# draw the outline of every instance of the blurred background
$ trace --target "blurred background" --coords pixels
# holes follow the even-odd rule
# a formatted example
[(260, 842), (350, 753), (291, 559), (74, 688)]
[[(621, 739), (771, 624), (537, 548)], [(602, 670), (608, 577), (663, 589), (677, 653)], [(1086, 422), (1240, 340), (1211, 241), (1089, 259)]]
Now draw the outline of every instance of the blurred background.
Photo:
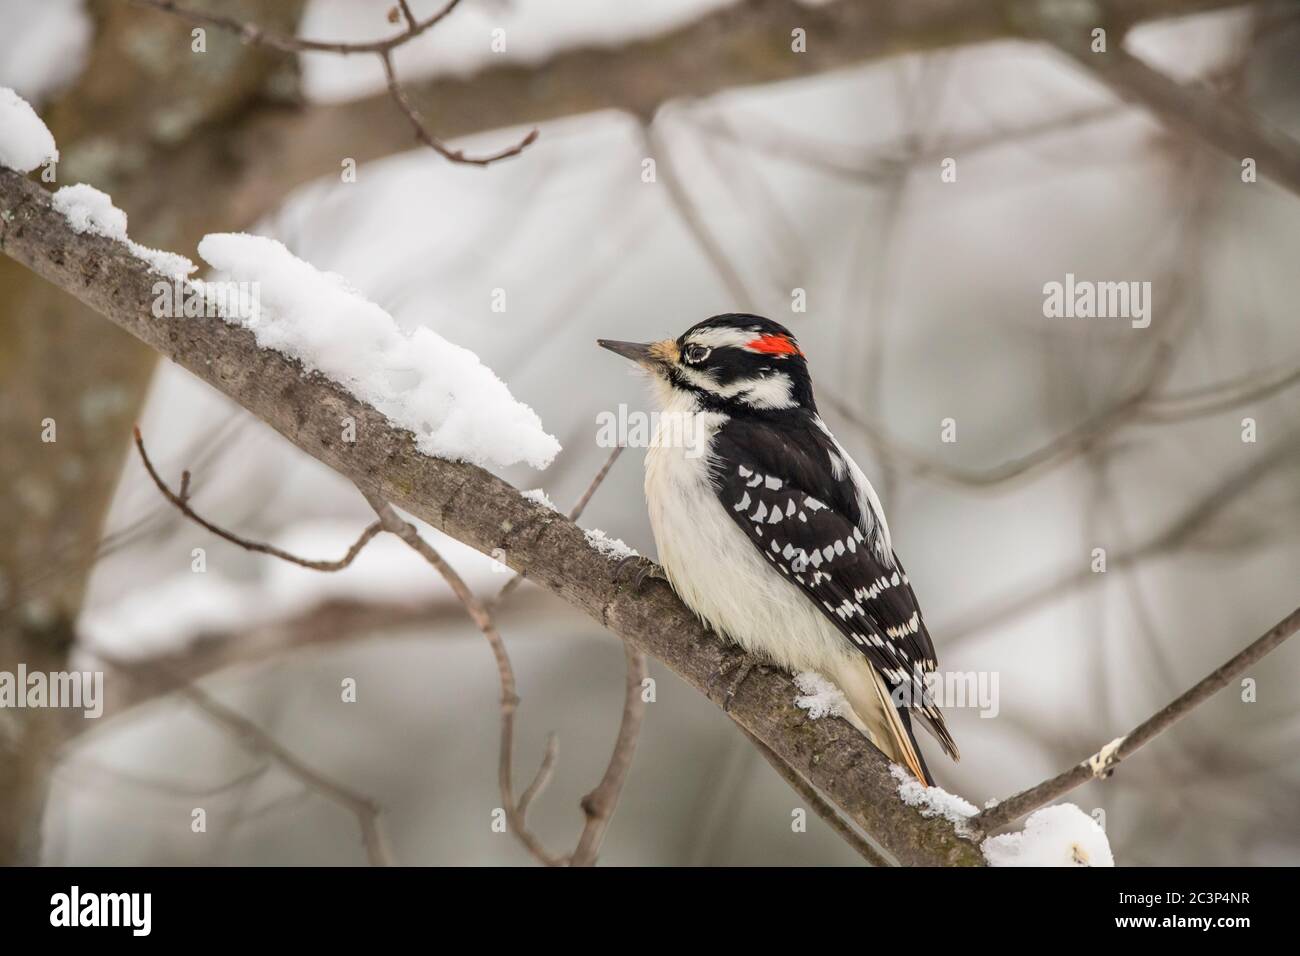
[[(791, 326), (809, 356), (823, 416), (878, 488), (945, 669), (998, 675), (997, 716), (957, 708), (948, 718), (964, 758), (955, 766), (922, 740), (940, 785), (978, 804), (1025, 788), (1098, 750), (1249, 643), (1294, 607), (1300, 570), (1300, 205), (1295, 194), (1124, 101), (1051, 45), (1001, 38), (956, 16), (926, 34), (917, 11), (862, 19), (855, 4), (467, 0), (442, 24), (398, 51), (396, 66), (431, 127), (472, 153), (508, 146), (536, 124), (541, 138), (519, 157), (483, 168), (454, 165), (415, 145), (372, 57), (274, 54), (209, 28), (206, 54), (191, 53), (190, 22), (120, 2), (9, 0), (0, 5), (0, 82), (37, 104), (63, 149), (59, 183), (92, 182), (129, 213), (133, 239), (190, 255), (203, 232), (242, 229), (276, 237), (316, 267), (339, 273), (408, 328), (425, 325), (477, 353), (565, 446), (544, 473), (522, 466), (502, 476), (569, 509), (610, 454), (595, 441), (599, 413), (650, 408), (640, 381), (592, 340), (672, 338), (717, 311), (757, 311)], [(136, 420), (165, 479), (192, 469), (195, 510), (238, 533), (315, 558), (337, 557), (374, 516), (353, 487), (213, 391), (6, 259), (0, 281), (4, 509), (0, 513), (0, 628), (8, 660), (95, 669), (95, 652), (174, 667), (323, 773), (379, 804), (397, 860), (406, 864), (530, 864), (528, 853), (494, 827), (499, 690), (489, 649), (446, 586), (396, 538), (381, 537), (347, 571), (319, 575), (235, 548), (187, 521), (161, 498), (129, 447)], [(365, 864), (355, 820), (195, 705), (195, 700), (110, 674), (106, 716), (71, 727), (4, 717), (0, 858), (59, 864)], [(1286, 645), (1252, 670), (1253, 694), (1231, 686), (1075, 801), (1103, 817), (1119, 865), (1300, 864), (1300, 647)], [(853, 864), (857, 855), (817, 818), (793, 833), (790, 812), (803, 804), (720, 711), (651, 661), (658, 688), (601, 861), (624, 865)], [(529, 813), (533, 830), (553, 848), (571, 847), (614, 740), (622, 705), (624, 657), (617, 639), (560, 600), (525, 582), (496, 612), (520, 682), (515, 776), (528, 780), (552, 731), (560, 742), (554, 782)], [(1143, 4), (1157, 14), (1122, 41), (1145, 62), (1300, 137), (1300, 20), (1295, 3)], [(194, 6), (309, 37), (359, 41), (392, 35), (387, 2), (194, 2)], [(1044, 284), (1082, 279), (1152, 283), (1152, 322), (1044, 316)], [(581, 520), (653, 556), (641, 487), (641, 448), (619, 458)], [(510, 577), (489, 559), (425, 529), (480, 596), (491, 598)], [(40, 444), (38, 422), (58, 420), (58, 443)], [(807, 53), (790, 51), (794, 29), (807, 28)]]

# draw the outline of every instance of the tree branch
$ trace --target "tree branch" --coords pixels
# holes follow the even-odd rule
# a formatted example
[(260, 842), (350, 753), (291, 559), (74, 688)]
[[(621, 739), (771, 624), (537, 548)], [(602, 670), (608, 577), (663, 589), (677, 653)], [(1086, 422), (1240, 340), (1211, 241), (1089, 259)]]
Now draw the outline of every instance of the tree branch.
[[(574, 852), (567, 858), (550, 853), (526, 825), (527, 808), (549, 783), (559, 747), (554, 735), (549, 738), (541, 766), (522, 796), (516, 799), (512, 783), (514, 718), (519, 702), (513, 670), (506, 647), (489, 610), (431, 544), (423, 540), (415, 526), (401, 518), (388, 503), (372, 495), (365, 495), (379, 520), (367, 527), (341, 560), (333, 561), (309, 560), (235, 534), (196, 515), (189, 506), (190, 471), (183, 472), (180, 492), (173, 492), (153, 467), (138, 427), (134, 429), (134, 440), (146, 471), (164, 497), (182, 513), (212, 533), (251, 552), (263, 553), (308, 569), (329, 572), (345, 569), (381, 530), (401, 538), (444, 578), (454, 595), (488, 641), (499, 669), (501, 692), (501, 719), (499, 777), (502, 800), (512, 831), (528, 851), (544, 865), (594, 865), (632, 761), (645, 709), (641, 694), (646, 672), (646, 655), (628, 645), (625, 705), (614, 751), (600, 784), (581, 801), (587, 819)], [(360, 818), (368, 849), (381, 850), (383, 841), (378, 839), (378, 810), (363, 812), (360, 803), (348, 805)], [(192, 697), (223, 726), (231, 726), (228, 715), (207, 706), (207, 697), (173, 674), (172, 689)], [(621, 452), (621, 446), (612, 453), (573, 509), (572, 518), (581, 513)], [(267, 745), (274, 756), (281, 748), (272, 740)], [(381, 854), (374, 858), (381, 863), (387, 860)]]
[(385, 40), (368, 42), (318, 41), (265, 30), (255, 24), (241, 21), (235, 18), (186, 8), (172, 0), (131, 0), (136, 4), (179, 16), (189, 21), (209, 25), (235, 33), (244, 43), (263, 46), (285, 53), (374, 54), (381, 62), (389, 95), (409, 121), (419, 141), (448, 160), (456, 163), (484, 166), (519, 154), (537, 139), (539, 131), (535, 128), (514, 145), (485, 156), (469, 156), (461, 150), (450, 148), (431, 132), (419, 113), (411, 104), (397, 76), (392, 55), (394, 50), (416, 38), (451, 14), (462, 0), (448, 0), (442, 8), (424, 21), (419, 22), (405, 2), (400, 3), (400, 14), (408, 24), (403, 31)]
[(1096, 778), (1108, 777), (1119, 763), (1190, 712), (1198, 705), (1228, 685), (1232, 679), (1277, 647), (1300, 628), (1300, 608), (1297, 608), (1270, 630), (1228, 661), (1126, 735), (1113, 741), (1096, 754), (1055, 777), (1009, 798), (982, 812), (972, 819), (972, 825), (986, 832), (1002, 827)]
[[(1053, 15), (1053, 4), (1031, 3), (1020, 8), (1032, 11), (1024, 19), (1028, 34), (1049, 42), (1124, 99), (1147, 108), (1162, 124), (1239, 162), (1248, 157), (1255, 159), (1259, 174), (1300, 196), (1300, 144), (1246, 109), (1242, 103), (1226, 103), (1212, 89), (1181, 84), (1128, 52), (1120, 41), (1126, 28), (1134, 21), (1126, 7), (1116, 7), (1113, 15), (1087, 25)], [(1104, 52), (1093, 52), (1090, 43), (1091, 28), (1119, 26), (1113, 45)]]
[(594, 865), (630, 769), (645, 712), (644, 689), (643, 684), (647, 675), (647, 660), (644, 653), (625, 642), (626, 669), (624, 710), (614, 748), (605, 773), (597, 787), (580, 801), (587, 820), (569, 863), (573, 866), (587, 866)]
[(197, 686), (169, 678), (157, 664), (134, 664), (94, 650), (94, 656), (116, 670), (131, 675), (133, 679), (161, 680), (191, 701), (203, 714), (232, 735), (238, 742), (252, 753), (269, 757), (304, 786), (349, 811), (356, 817), (369, 862), (374, 866), (393, 866), (395, 862), (383, 825), (381, 807), (373, 800), (315, 769), (252, 721), (225, 705)]
[[(607, 476), (624, 449), (621, 445), (614, 448), (568, 514), (570, 520), (576, 522), (581, 516), (587, 505)], [(499, 606), (522, 582), (527, 577), (525, 573), (521, 572), (512, 576), (492, 600), (491, 607)]]
[(180, 492), (174, 492), (164, 481), (155, 469), (146, 451), (140, 430), (137, 426), (133, 431), (134, 441), (146, 471), (164, 497), (184, 515), (213, 534), (248, 551), (265, 554), (307, 569), (323, 572), (336, 572), (347, 568), (368, 544), (383, 528), (381, 522), (377, 521), (366, 527), (349, 547), (343, 557), (335, 560), (321, 560), (302, 558), (268, 544), (254, 541), (236, 534), (203, 518), (193, 511), (189, 504), (189, 487), (191, 474), (188, 470), (183, 472)]
[(378, 515), (383, 529), (399, 537), (435, 569), (447, 583), (488, 642), (497, 666), (501, 693), (500, 708), (501, 728), (499, 742), (498, 781), (505, 812), (511, 831), (535, 859), (547, 866), (563, 865), (563, 858), (550, 852), (527, 825), (526, 812), (529, 804), (545, 787), (551, 776), (557, 751), (554, 738), (550, 738), (537, 774), (521, 799), (515, 798), (513, 781), (514, 719), (520, 702), (512, 665), (506, 647), (488, 609), (438, 551), (421, 537), (416, 527), (399, 516), (391, 505), (381, 497), (363, 490), (368, 502)]
[[(852, 67), (889, 55), (1007, 39), (1017, 36), (1002, 2), (983, 0), (852, 0), (810, 7), (796, 0), (749, 0), (717, 10), (665, 34), (636, 39), (613, 49), (589, 46), (563, 50), (536, 66), (509, 62), (490, 65), (467, 77), (445, 76), (404, 84), (411, 106), (435, 125), (444, 139), (607, 109), (621, 110), (645, 118), (669, 100), (706, 96), (737, 87), (794, 79)], [(238, 126), (216, 125), (188, 139), (156, 170), (158, 195), (221, 195), (221, 221), (211, 223), (212, 230), (246, 228), (277, 206), (289, 190), (326, 174), (336, 174), (341, 156), (363, 163), (394, 154), (411, 146), (407, 116), (387, 107), (388, 90), (347, 102), (311, 104), (292, 110), (276, 104), (248, 111)], [(1134, 23), (1244, 5), (1245, 0), (1129, 0), (1125, 12)], [(260, 165), (252, 176), (245, 162), (229, 160), (262, 154), (274, 149), (278, 162)], [(790, 50), (790, 31), (797, 26), (808, 31), (808, 51), (797, 55)], [(135, 221), (144, 211), (128, 208)]]

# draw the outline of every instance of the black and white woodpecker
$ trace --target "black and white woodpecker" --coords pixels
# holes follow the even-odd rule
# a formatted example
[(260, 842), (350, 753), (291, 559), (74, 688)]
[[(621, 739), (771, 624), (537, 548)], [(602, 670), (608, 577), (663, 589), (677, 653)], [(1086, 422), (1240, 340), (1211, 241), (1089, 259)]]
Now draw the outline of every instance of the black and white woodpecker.
[(837, 684), (852, 707), (846, 717), (882, 751), (928, 785), (933, 782), (913, 734), (913, 719), (928, 729), (955, 761), (959, 753), (928, 691), (927, 675), (936, 671), (935, 652), (910, 582), (894, 550), (880, 501), (867, 478), (819, 417), (806, 359), (791, 333), (778, 323), (750, 314), (723, 314), (701, 321), (676, 339), (646, 344), (598, 340), (598, 345), (634, 361), (648, 372), (662, 412), (646, 458), (645, 490), (660, 561), (675, 592), (708, 626), (757, 656), (794, 672), (815, 671)]

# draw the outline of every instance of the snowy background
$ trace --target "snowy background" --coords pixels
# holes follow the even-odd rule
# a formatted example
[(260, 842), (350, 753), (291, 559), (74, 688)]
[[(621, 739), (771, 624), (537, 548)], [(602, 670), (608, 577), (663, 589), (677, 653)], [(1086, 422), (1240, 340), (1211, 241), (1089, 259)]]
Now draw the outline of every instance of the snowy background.
[[(730, 282), (711, 264), (663, 184), (641, 182), (646, 146), (638, 121), (613, 112), (549, 121), (525, 156), (483, 170), (450, 165), (422, 149), (362, 165), (355, 184), (326, 180), (301, 188), (253, 232), (274, 237), (316, 268), (339, 273), (408, 331), (424, 326), (476, 353), (564, 446), (544, 472), (519, 464), (498, 472), (568, 508), (609, 453), (595, 442), (598, 413), (649, 406), (638, 381), (592, 340), (669, 338), (706, 315), (748, 307), (791, 325), (809, 356), (825, 418), (876, 484), (946, 669), (999, 674), (999, 716), (958, 709), (948, 719), (964, 759), (952, 766), (922, 740), (941, 785), (979, 805), (1054, 775), (1146, 717), (1293, 609), (1300, 569), (1300, 389), (1184, 421), (1130, 420), (1089, 452), (988, 488), (962, 479), (1028, 453), (1139, 388), (1160, 342), (1174, 351), (1162, 394), (1175, 395), (1300, 363), (1298, 200), (1267, 181), (1243, 185), (1234, 163), (1190, 149), (1057, 56), (1025, 44), (1002, 43), (886, 59), (843, 72), (665, 105), (654, 121), (661, 181), (670, 168), (731, 265)], [(497, 675), (483, 639), (416, 555), (394, 539), (380, 539), (346, 572), (323, 576), (247, 553), (212, 537), (170, 510), (133, 457), (124, 469), (78, 630), (83, 641), (123, 657), (164, 653), (301, 616), (324, 602), (347, 599), (436, 607), (425, 619), (222, 670), (203, 686), (384, 807), (397, 857), (408, 863), (521, 864), (529, 858), (515, 841), (495, 832)], [(50, 863), (363, 863), (348, 815), (255, 760), (185, 704), (167, 699), (106, 719), (61, 761), (44, 824)], [(1230, 687), (1103, 782), (1074, 794), (1084, 811), (1102, 810), (1117, 864), (1300, 864), (1300, 722), (1295, 685), (1300, 648), (1288, 645), (1255, 669), (1256, 703)], [(602, 860), (612, 864), (831, 864), (857, 859), (819, 820), (794, 834), (789, 813), (800, 802), (720, 712), (652, 661), (659, 687)], [(339, 555), (373, 516), (353, 487), (175, 366), (160, 364), (141, 426), (164, 477), (192, 468), (197, 510), (242, 534), (320, 558)], [(577, 802), (601, 775), (621, 710), (623, 654), (615, 639), (558, 600), (526, 584), (498, 614), (523, 696), (516, 737), (517, 775), (527, 780), (553, 730), (562, 746), (556, 780), (529, 817), (552, 846), (569, 844), (581, 820)], [(503, 25), (522, 64), (579, 44), (611, 44), (685, 23), (721, 3), (681, 0), (650, 5), (517, 0), (472, 4), (398, 55), (403, 78), (472, 73), (488, 59), (487, 31)], [(1181, 79), (1224, 71), (1249, 50), (1243, 89), (1257, 111), (1300, 136), (1296, 24), (1258, 37), (1247, 15), (1215, 14), (1139, 31), (1133, 49)], [(0, 5), (0, 81), (36, 102), (70, 80), (89, 31), (75, 2)], [(1154, 322), (1044, 319), (1041, 287), (1070, 273), (1103, 280), (1151, 280), (1155, 288)], [(582, 520), (652, 555), (637, 448), (621, 458)], [(378, 90), (383, 77), (370, 59), (304, 56), (301, 70), (309, 98), (336, 102)], [(359, 39), (387, 34), (382, 4), (315, 0), (303, 20), (303, 35)], [(489, 559), (434, 534), (437, 545), (484, 597), (508, 580)], [(487, 151), (520, 136), (524, 129), (491, 131), (454, 145)], [(192, 806), (208, 808), (209, 833), (190, 833)], [(940, 182), (942, 157), (958, 157), (958, 182)], [(356, 678), (358, 702), (340, 703), (339, 681)], [(806, 289), (808, 312), (791, 314), (792, 289)], [(1244, 416), (1258, 421), (1258, 442), (1241, 441)], [(1098, 546), (1110, 557), (1105, 575), (1088, 568)], [(193, 548), (207, 549), (207, 572), (191, 572)], [(959, 440), (940, 442), (940, 423), (951, 416)]]

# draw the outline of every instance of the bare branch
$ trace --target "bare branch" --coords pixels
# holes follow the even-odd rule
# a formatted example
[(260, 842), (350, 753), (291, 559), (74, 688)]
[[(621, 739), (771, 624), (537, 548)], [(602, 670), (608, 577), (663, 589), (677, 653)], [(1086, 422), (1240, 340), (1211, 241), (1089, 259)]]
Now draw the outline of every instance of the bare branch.
[(387, 39), (367, 42), (324, 41), (301, 38), (287, 34), (264, 30), (255, 25), (241, 21), (236, 18), (188, 8), (172, 0), (131, 0), (135, 5), (149, 7), (180, 17), (189, 21), (219, 28), (237, 34), (243, 42), (260, 45), (285, 53), (318, 52), (344, 55), (355, 54), (380, 54), (388, 52), (412, 40), (440, 22), (458, 6), (461, 0), (450, 0), (438, 11), (424, 21), (417, 21), (405, 3), (401, 3), (402, 11), (407, 17), (407, 28)]
[(972, 824), (986, 832), (1002, 827), (1094, 779), (1108, 777), (1119, 763), (1164, 731), (1227, 685), (1232, 679), (1280, 645), (1300, 628), (1300, 608), (1297, 608), (1262, 636), (1180, 696), (1124, 736), (1113, 741), (1092, 757), (1053, 778), (983, 811), (972, 820)]
[(1208, 416), (1247, 404), (1265, 400), (1290, 388), (1300, 382), (1300, 366), (1277, 372), (1253, 372), (1232, 381), (1215, 383), (1198, 388), (1152, 398), (1139, 410), (1139, 417), (1144, 421), (1173, 422)]
[(431, 133), (419, 113), (411, 103), (398, 80), (390, 53), (384, 52), (380, 56), (389, 93), (410, 122), (418, 140), (445, 158), (456, 163), (484, 166), (519, 154), (538, 138), (539, 130), (535, 128), (513, 145), (484, 156), (469, 156), (461, 150), (451, 149)]
[[(367, 498), (379, 517), (339, 561), (327, 562), (306, 560), (274, 547), (244, 539), (197, 516), (188, 505), (190, 472), (184, 471), (180, 493), (173, 492), (155, 471), (137, 427), (135, 441), (146, 470), (164, 496), (185, 515), (221, 537), (251, 551), (265, 553), (297, 565), (320, 571), (335, 571), (346, 567), (377, 533), (383, 529), (400, 537), (438, 571), (487, 639), (497, 662), (502, 691), (499, 779), (505, 811), (512, 830), (534, 857), (546, 865), (593, 865), (630, 766), (645, 709), (640, 696), (646, 669), (645, 655), (627, 645), (628, 667), (626, 702), (615, 749), (602, 782), (582, 802), (587, 821), (574, 854), (568, 861), (548, 851), (526, 824), (527, 807), (543, 791), (552, 774), (559, 744), (552, 734), (536, 777), (518, 800), (514, 797), (512, 777), (514, 716), (519, 703), (513, 669), (503, 641), (489, 611), (439, 553), (421, 537), (413, 525), (401, 519), (388, 503), (367, 494)], [(616, 447), (573, 510), (579, 515), (623, 449)], [(176, 679), (173, 689), (191, 696), (191, 685)]]
[[(1209, 488), (1162, 528), (1137, 545), (1108, 556), (1107, 565), (1110, 572), (1121, 570), (1186, 545), (1198, 531), (1208, 524), (1278, 467), (1296, 459), (1300, 452), (1300, 434), (1293, 432), (1272, 448), (1228, 474)], [(946, 646), (950, 649), (974, 635), (1014, 619), (1051, 601), (1058, 600), (1071, 589), (1095, 585), (1102, 578), (1085, 565), (1068, 569), (1044, 578), (1018, 593), (992, 602), (984, 609), (964, 611), (956, 615), (951, 624), (937, 629), (945, 635)]]
[(79, 755), (75, 759), (61, 763), (55, 772), (61, 776), (75, 777), (82, 775), (125, 786), (133, 791), (159, 795), (180, 800), (220, 797), (242, 789), (264, 776), (274, 764), (269, 758), (257, 762), (249, 769), (229, 779), (216, 784), (198, 785), (189, 784), (183, 781), (150, 778)]
[(420, 536), (415, 526), (399, 518), (392, 506), (373, 495), (365, 495), (386, 530), (397, 535), (426, 559), (446, 580), (487, 639), (497, 661), (502, 689), (499, 782), (510, 826), (533, 856), (546, 865), (593, 866), (632, 762), (644, 714), (642, 684), (646, 675), (646, 658), (642, 652), (625, 643), (627, 662), (624, 710), (613, 753), (603, 777), (597, 787), (582, 800), (582, 807), (587, 819), (574, 852), (565, 859), (548, 852), (526, 825), (526, 811), (550, 781), (558, 751), (558, 742), (553, 733), (548, 739), (544, 757), (534, 780), (516, 801), (510, 773), (513, 762), (513, 724), (519, 701), (509, 656), (487, 606), (477, 598), (445, 560)]
[(647, 661), (644, 653), (625, 643), (624, 648), (626, 659), (625, 702), (615, 746), (605, 773), (598, 786), (582, 799), (581, 806), (587, 818), (577, 846), (569, 859), (572, 866), (594, 865), (632, 763), (645, 711), (644, 690), (643, 686), (647, 673)]
[(190, 471), (183, 472), (180, 493), (172, 491), (158, 474), (148, 456), (142, 438), (140, 430), (137, 426), (134, 430), (134, 440), (145, 468), (159, 490), (182, 514), (212, 533), (248, 551), (265, 554), (308, 569), (324, 572), (335, 572), (347, 568), (364, 548), (382, 529), (381, 522), (375, 522), (368, 526), (348, 549), (342, 558), (335, 560), (314, 560), (299, 557), (270, 545), (254, 541), (235, 534), (214, 524), (195, 513), (189, 505), (189, 493)]
[[(982, 43), (1016, 35), (1001, 3), (987, 0), (910, 0), (906, 2), (848, 2), (809, 6), (798, 0), (752, 0), (725, 5), (669, 32), (635, 39), (614, 48), (593, 43), (559, 51), (544, 62), (529, 66), (497, 57), (469, 77), (446, 75), (405, 83), (406, 96), (421, 114), (432, 117), (442, 139), (610, 109), (647, 117), (669, 100), (707, 96), (732, 88), (812, 76), (907, 52)], [(347, 155), (362, 164), (410, 147), (410, 123), (402, 111), (385, 108), (391, 97), (386, 90), (351, 101), (303, 104), (292, 111), (273, 103), (247, 108), (236, 125), (210, 124), (167, 152), (166, 160), (151, 166), (151, 185), (158, 195), (209, 195), (221, 212), (223, 228), (247, 228), (273, 210), (289, 191), (330, 171), (326, 158)], [(1125, 5), (1135, 21), (1149, 21), (1244, 5), (1242, 0), (1131, 0)], [(285, 144), (275, 163), (263, 164), (250, 176), (245, 165), (227, 162), (230, 155), (257, 156), (269, 142)], [(806, 52), (794, 56), (788, 47), (791, 23), (805, 27), (813, 41)]]
[(597, 490), (601, 485), (624, 450), (625, 446), (616, 445), (582, 494), (568, 513), (569, 520), (576, 522), (581, 516)]
[(440, 10), (422, 22), (417, 20), (405, 0), (399, 3), (400, 13), (407, 21), (407, 29), (387, 39), (369, 42), (344, 42), (311, 40), (265, 30), (232, 17), (188, 9), (172, 0), (131, 0), (136, 4), (149, 7), (196, 22), (234, 32), (245, 43), (258, 45), (286, 53), (320, 52), (343, 55), (358, 54), (373, 54), (381, 61), (389, 95), (410, 122), (419, 141), (450, 161), (462, 164), (485, 166), (519, 154), (538, 138), (539, 130), (535, 128), (514, 145), (485, 156), (473, 156), (449, 147), (429, 130), (419, 113), (412, 105), (397, 77), (392, 57), (394, 50), (419, 36), (448, 16), (459, 4), (461, 0), (449, 0)]
[[(411, 9), (407, 0), (398, 0), (398, 9), (407, 22), (409, 30), (414, 31), (418, 29), (418, 21)], [(392, 13), (390, 10), (390, 21), (392, 18)]]
[[(1047, 41), (1123, 98), (1147, 108), (1162, 124), (1239, 162), (1248, 157), (1256, 161), (1259, 174), (1300, 195), (1300, 143), (1251, 113), (1241, 102), (1226, 103), (1212, 89), (1181, 84), (1132, 55), (1118, 42), (1104, 52), (1092, 52), (1090, 31), (1097, 23), (1082, 25), (1069, 18), (1054, 17), (1048, 4), (1022, 4), (1017, 10), (1029, 35)], [(1128, 23), (1126, 10), (1124, 22), (1118, 23), (1120, 36)]]
[[(555, 756), (554, 741), (549, 745), (537, 777), (527, 791), (527, 800), (515, 802), (511, 780), (513, 749), (513, 716), (518, 704), (512, 668), (504, 645), (487, 610), (459, 576), (434, 548), (422, 539), (413, 525), (400, 519), (388, 504), (369, 498), (380, 519), (368, 526), (342, 559), (335, 561), (314, 561), (301, 558), (274, 547), (245, 539), (210, 523), (193, 512), (188, 503), (190, 472), (183, 472), (181, 491), (176, 494), (163, 482), (148, 457), (140, 432), (136, 427), (135, 441), (146, 470), (164, 496), (185, 515), (212, 532), (250, 551), (264, 553), (303, 567), (320, 571), (336, 571), (347, 567), (375, 535), (385, 529), (401, 538), (437, 569), (488, 640), (496, 657), (502, 685), (502, 716), (500, 780), (505, 807), (512, 829), (530, 852), (543, 863), (556, 866), (563, 861), (549, 853), (527, 827), (524, 812), (528, 802), (540, 793), (550, 775)], [(175, 680), (175, 689), (197, 701), (208, 712), (229, 726), (230, 716), (211, 706), (211, 701), (189, 684)], [(378, 811), (362, 816), (360, 803), (352, 807), (362, 821), (368, 847), (383, 848), (374, 831)], [(262, 749), (275, 755), (278, 743), (262, 741)]]
[(670, 203), (723, 283), (732, 299), (745, 311), (754, 309), (754, 300), (744, 280), (733, 265), (730, 258), (696, 206), (673, 161), (657, 121), (642, 122), (643, 143), (648, 157), (655, 159), (659, 168), (657, 173), (665, 187)]
[(548, 744), (544, 758), (535, 779), (525, 792), (528, 800), (516, 800), (513, 786), (513, 758), (514, 718), (520, 702), (511, 662), (503, 640), (495, 626), (490, 611), (438, 551), (420, 536), (415, 526), (398, 516), (392, 506), (378, 496), (362, 491), (379, 518), (383, 529), (398, 536), (430, 564), (446, 581), (471, 618), (487, 640), (497, 665), (501, 694), (500, 707), (501, 727), (499, 747), (498, 780), (505, 811), (511, 830), (535, 859), (548, 866), (563, 865), (563, 858), (550, 852), (527, 826), (526, 811), (529, 802), (540, 793), (551, 775), (556, 753), (554, 737)]
[[(381, 809), (375, 801), (315, 769), (249, 719), (223, 704), (197, 686), (169, 679), (168, 683), (189, 700), (207, 717), (227, 731), (251, 753), (268, 757), (305, 786), (352, 813), (357, 819), (369, 862), (375, 866), (392, 866), (395, 862), (382, 824)], [(134, 680), (157, 681), (161, 670), (157, 664), (142, 665), (122, 660), (95, 649), (93, 655), (114, 669), (130, 675)]]

